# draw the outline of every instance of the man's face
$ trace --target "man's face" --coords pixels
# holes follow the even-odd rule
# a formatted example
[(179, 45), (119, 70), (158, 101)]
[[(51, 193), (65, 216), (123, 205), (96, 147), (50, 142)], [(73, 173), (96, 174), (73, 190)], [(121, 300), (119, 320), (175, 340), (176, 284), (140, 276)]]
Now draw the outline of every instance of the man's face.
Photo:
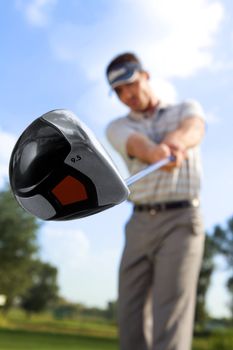
[(143, 111), (147, 109), (150, 105), (151, 99), (151, 92), (150, 87), (148, 83), (148, 74), (145, 72), (138, 72), (138, 76), (136, 80), (134, 82), (126, 84), (121, 85), (115, 88), (115, 91), (121, 102), (128, 106), (131, 110), (136, 111)]

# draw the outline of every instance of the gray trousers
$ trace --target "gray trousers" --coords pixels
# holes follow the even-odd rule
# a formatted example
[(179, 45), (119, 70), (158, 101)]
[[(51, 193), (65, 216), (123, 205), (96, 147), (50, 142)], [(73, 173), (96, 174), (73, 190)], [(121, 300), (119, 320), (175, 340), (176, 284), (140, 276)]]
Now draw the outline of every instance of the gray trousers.
[[(155, 350), (189, 350), (191, 347), (196, 296), (196, 289), (203, 252), (204, 240), (204, 228), (199, 209), (195, 208), (186, 208), (184, 209), (174, 209), (152, 215), (147, 212), (134, 212), (126, 227), (126, 240), (120, 267), (119, 282), (119, 305), (118, 309), (120, 345), (120, 350), (146, 350), (150, 348)], [(153, 329), (153, 338), (151, 348), (146, 341), (144, 331), (144, 307), (149, 290), (151, 291), (152, 299)]]

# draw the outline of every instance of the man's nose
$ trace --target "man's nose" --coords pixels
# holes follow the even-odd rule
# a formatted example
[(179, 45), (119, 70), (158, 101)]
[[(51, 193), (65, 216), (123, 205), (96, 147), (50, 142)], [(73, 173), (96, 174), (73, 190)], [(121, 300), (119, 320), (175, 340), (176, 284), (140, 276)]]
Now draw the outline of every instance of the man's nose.
[(125, 98), (130, 99), (133, 95), (132, 91), (127, 87), (126, 88), (124, 92), (124, 94)]

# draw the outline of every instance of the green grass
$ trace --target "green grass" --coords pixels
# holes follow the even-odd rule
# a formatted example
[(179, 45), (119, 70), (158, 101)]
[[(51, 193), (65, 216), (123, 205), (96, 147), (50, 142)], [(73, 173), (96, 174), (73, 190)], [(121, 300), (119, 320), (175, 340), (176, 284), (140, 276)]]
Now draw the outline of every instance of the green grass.
[[(0, 350), (23, 350), (27, 349), (32, 350), (95, 350), (118, 350), (118, 343), (117, 339), (113, 339), (90, 336), (68, 334), (64, 334), (44, 332), (38, 332), (22, 330), (18, 330), (0, 329)], [(218, 333), (201, 338), (196, 338), (194, 341), (193, 350), (233, 350), (233, 332), (225, 331), (224, 332)]]
[(195, 337), (193, 342), (193, 346), (192, 350), (233, 350), (233, 329), (225, 329), (227, 330), (216, 331), (212, 333), (200, 336)]
[(80, 317), (74, 320), (70, 319), (58, 320), (54, 319), (50, 313), (44, 313), (36, 315), (32, 315), (29, 319), (21, 310), (14, 309), (16, 310), (11, 310), (7, 317), (0, 316), (0, 327), (11, 329), (37, 331), (44, 332), (81, 335), (86, 336), (100, 337), (109, 338), (117, 338), (117, 329), (115, 325), (110, 323), (105, 320), (87, 317)]
[[(55, 320), (51, 314), (47, 313), (33, 316), (29, 318), (20, 310), (13, 310), (5, 317), (0, 314), (0, 350), (23, 350), (27, 349), (32, 350), (118, 350), (117, 327), (103, 319), (87, 318), (79, 318), (75, 320)], [(193, 350), (233, 350), (233, 329), (226, 329), (204, 334), (196, 335), (193, 342)]]
[(32, 350), (96, 350), (118, 350), (117, 330), (116, 326), (104, 320), (92, 318), (81, 318), (74, 320), (55, 320), (50, 313), (45, 313), (28, 317), (20, 310), (15, 309), (10, 311), (8, 315), (6, 316), (0, 314), (0, 350), (23, 350), (27, 349)]
[(64, 334), (55, 334), (40, 332), (35, 332), (22, 330), (18, 330), (0, 329), (0, 350), (23, 350), (27, 349), (32, 350), (54, 350), (52, 349), (61, 350), (118, 350), (117, 339), (109, 339), (97, 337), (90, 337), (78, 335)]

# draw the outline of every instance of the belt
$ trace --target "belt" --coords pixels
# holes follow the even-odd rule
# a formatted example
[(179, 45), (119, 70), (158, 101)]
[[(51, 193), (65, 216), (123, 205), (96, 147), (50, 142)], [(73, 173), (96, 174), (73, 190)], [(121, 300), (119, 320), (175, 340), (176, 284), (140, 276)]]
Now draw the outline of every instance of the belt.
[(188, 208), (193, 207), (199, 207), (199, 200), (197, 199), (193, 199), (191, 200), (186, 200), (170, 202), (166, 202), (150, 204), (135, 204), (134, 207), (134, 211), (138, 211), (141, 212), (145, 211), (151, 213), (149, 214), (154, 215), (158, 212), (174, 209)]

